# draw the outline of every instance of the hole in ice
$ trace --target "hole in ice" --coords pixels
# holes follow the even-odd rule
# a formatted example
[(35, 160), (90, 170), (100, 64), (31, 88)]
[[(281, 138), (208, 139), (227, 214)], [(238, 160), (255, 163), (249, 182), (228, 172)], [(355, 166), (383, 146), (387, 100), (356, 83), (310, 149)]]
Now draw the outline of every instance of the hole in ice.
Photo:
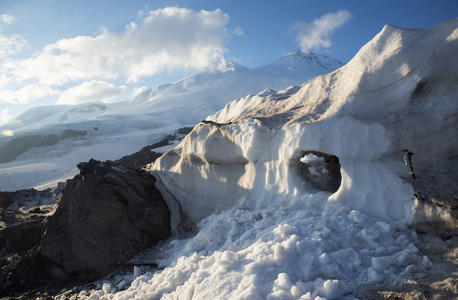
[(310, 187), (325, 191), (335, 192), (339, 189), (341, 182), (340, 164), (338, 156), (331, 155), (316, 151), (305, 151), (301, 153), (297, 169), (299, 176), (305, 179), (306, 187)]

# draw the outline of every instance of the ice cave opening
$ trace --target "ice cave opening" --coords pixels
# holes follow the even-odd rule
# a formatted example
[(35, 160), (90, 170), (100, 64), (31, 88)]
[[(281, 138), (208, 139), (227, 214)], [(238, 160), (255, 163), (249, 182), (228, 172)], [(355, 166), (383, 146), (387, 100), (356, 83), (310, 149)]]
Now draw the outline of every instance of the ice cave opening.
[(308, 190), (313, 189), (317, 189), (321, 191), (328, 191), (333, 193), (337, 191), (341, 185), (342, 179), (340, 168), (341, 167), (338, 156), (316, 151), (302, 151), (299, 159), (299, 163), (295, 163), (297, 174), (304, 180), (305, 188)]

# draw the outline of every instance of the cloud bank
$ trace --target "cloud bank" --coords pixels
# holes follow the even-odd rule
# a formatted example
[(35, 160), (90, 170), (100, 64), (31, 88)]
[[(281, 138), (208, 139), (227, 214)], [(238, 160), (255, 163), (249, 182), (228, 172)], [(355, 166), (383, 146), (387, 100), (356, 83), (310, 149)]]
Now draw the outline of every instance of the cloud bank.
[(190, 9), (174, 7), (167, 8), (151, 11), (139, 21), (128, 24), (122, 33), (117, 33), (104, 28), (96, 36), (80, 36), (69, 39), (63, 39), (47, 46), (40, 52), (27, 59), (20, 61), (10, 70), (19, 81), (34, 79), (45, 85), (61, 85), (70, 81), (98, 79), (115, 79), (121, 76), (126, 78), (128, 82), (135, 82), (143, 76), (150, 76), (166, 70), (185, 69), (201, 69), (213, 61), (223, 58), (225, 37), (229, 34), (226, 26), (230, 18), (220, 10), (198, 12)]
[(72, 87), (62, 93), (57, 102), (57, 104), (79, 104), (87, 102), (99, 101), (103, 102), (107, 102), (119, 96), (125, 87), (117, 87), (113, 84), (101, 81), (93, 80), (89, 82), (85, 82), (80, 85)]
[(34, 99), (38, 99), (46, 96), (53, 95), (57, 94), (59, 92), (52, 89), (51, 87), (42, 85), (30, 84), (16, 90), (10, 90), (4, 89), (0, 90), (0, 103), (3, 102), (13, 104), (15, 105), (20, 104), (25, 104)]
[(330, 37), (334, 31), (336, 29), (346, 23), (351, 18), (351, 14), (346, 10), (340, 10), (334, 13), (326, 14), (319, 18), (314, 20), (310, 23), (300, 22), (295, 22), (291, 27), (292, 32), (296, 35), (297, 42), (303, 51), (308, 51), (312, 49), (329, 48), (332, 44)]

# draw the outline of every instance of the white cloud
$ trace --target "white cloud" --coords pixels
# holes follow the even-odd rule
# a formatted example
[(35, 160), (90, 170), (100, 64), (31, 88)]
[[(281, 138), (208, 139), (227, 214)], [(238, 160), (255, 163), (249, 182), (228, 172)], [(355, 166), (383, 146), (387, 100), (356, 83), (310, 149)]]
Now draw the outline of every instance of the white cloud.
[(26, 44), (26, 40), (21, 36), (17, 34), (9, 35), (5, 35), (0, 33), (0, 58), (20, 52), (20, 51)]
[(14, 17), (11, 15), (1, 14), (0, 17), (0, 26), (3, 23), (8, 25), (12, 23), (14, 21)]
[(2, 109), (0, 112), (0, 124), (4, 124), (11, 120), (13, 118), (10, 115), (10, 110), (8, 109)]
[(28, 59), (20, 61), (10, 70), (19, 80), (38, 79), (40, 83), (50, 85), (60, 85), (73, 80), (87, 80), (97, 78), (113, 79), (121, 75), (131, 82), (136, 82), (140, 77), (153, 75), (165, 70), (184, 69), (201, 69), (213, 61), (222, 59), (224, 51), (224, 40), (228, 33), (225, 27), (230, 18), (220, 10), (199, 12), (184, 8), (172, 7), (151, 11), (142, 19), (135, 23), (128, 24), (123, 32), (117, 33), (104, 29), (97, 36), (80, 36), (69, 39), (63, 39), (47, 46), (40, 52)]
[[(0, 58), (17, 53), (26, 45), (26, 41), (23, 37), (18, 34), (7, 35), (0, 33)], [(14, 17), (10, 15), (2, 14), (0, 16), (0, 30), (3, 24), (10, 25), (14, 21)]]
[(8, 82), (10, 82), (11, 78), (7, 77), (7, 76), (3, 74), (1, 75), (0, 76), (0, 90), (4, 87), (5, 87)]
[(70, 88), (62, 93), (58, 100), (56, 104), (77, 104), (96, 101), (107, 102), (119, 96), (126, 87), (117, 87), (113, 84), (101, 81), (92, 80), (92, 81), (83, 83), (77, 86)]
[(38, 85), (34, 84), (29, 85), (25, 86), (18, 90), (0, 90), (0, 103), (4, 102), (12, 104), (24, 104), (28, 103), (32, 100), (42, 98), (46, 96), (53, 95), (57, 94), (58, 92), (47, 86)]
[(341, 10), (334, 13), (326, 14), (319, 18), (312, 21), (312, 23), (296, 22), (291, 26), (292, 31), (296, 33), (296, 38), (299, 45), (303, 51), (307, 51), (311, 49), (318, 49), (322, 47), (329, 48), (332, 43), (330, 36), (334, 30), (343, 25), (348, 20), (351, 18), (351, 14), (346, 10)]
[(237, 27), (233, 30), (233, 34), (236, 36), (243, 36), (244, 34), (244, 32), (242, 28), (241, 27)]

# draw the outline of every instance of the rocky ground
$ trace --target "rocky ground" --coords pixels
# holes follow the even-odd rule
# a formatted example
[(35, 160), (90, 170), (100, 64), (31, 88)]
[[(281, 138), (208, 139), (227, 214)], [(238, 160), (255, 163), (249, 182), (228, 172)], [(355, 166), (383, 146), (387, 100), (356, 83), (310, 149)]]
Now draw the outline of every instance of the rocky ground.
[[(123, 268), (134, 255), (170, 235), (170, 212), (161, 195), (155, 188), (155, 179), (150, 174), (109, 161), (105, 162), (91, 161), (79, 164), (80, 174), (67, 182), (62, 194), (56, 194), (56, 190), (37, 191), (33, 189), (11, 193), (1, 193), (0, 240), (4, 246), (0, 256), (0, 299), (34, 299), (38, 296), (50, 297), (62, 293), (63, 289), (73, 291), (73, 286), (83, 286)], [(17, 203), (23, 201), (34, 207), (17, 209)], [(34, 206), (34, 203), (57, 203), (56, 207), (51, 204)], [(29, 201), (24, 200), (26, 196)]]

